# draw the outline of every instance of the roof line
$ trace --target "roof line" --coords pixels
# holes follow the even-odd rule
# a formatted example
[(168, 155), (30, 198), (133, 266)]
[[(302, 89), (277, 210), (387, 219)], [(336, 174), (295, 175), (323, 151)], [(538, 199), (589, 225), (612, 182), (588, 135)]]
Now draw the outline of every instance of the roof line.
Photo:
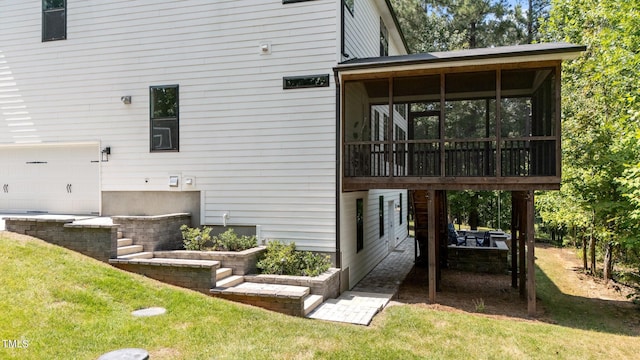
[(390, 0), (385, 0), (385, 1), (390, 12), (392, 18), (397, 29), (404, 47), (406, 52), (409, 53), (411, 49), (409, 47), (403, 31), (399, 23), (396, 12), (391, 3)]
[(567, 54), (577, 54), (586, 50), (586, 46), (567, 43), (543, 43), (539, 44), (532, 44), (463, 50), (448, 51), (444, 52), (424, 53), (405, 55), (368, 58), (354, 59), (339, 63), (334, 70), (343, 71), (394, 66), (403, 66), (421, 64), (434, 64), (438, 63), (493, 59), (522, 57), (540, 55)]

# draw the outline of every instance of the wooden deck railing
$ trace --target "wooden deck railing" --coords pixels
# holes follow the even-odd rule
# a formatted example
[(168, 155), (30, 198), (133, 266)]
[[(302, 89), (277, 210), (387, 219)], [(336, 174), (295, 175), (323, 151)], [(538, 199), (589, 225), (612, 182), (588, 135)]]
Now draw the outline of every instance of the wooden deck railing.
[[(447, 140), (399, 140), (391, 142), (373, 141), (350, 142), (344, 144), (344, 177), (352, 177), (492, 177), (498, 176), (498, 165), (501, 177), (519, 177), (556, 176), (557, 149), (556, 151), (556, 137), (505, 138), (499, 142), (493, 139)], [(500, 153), (500, 163), (496, 160)]]

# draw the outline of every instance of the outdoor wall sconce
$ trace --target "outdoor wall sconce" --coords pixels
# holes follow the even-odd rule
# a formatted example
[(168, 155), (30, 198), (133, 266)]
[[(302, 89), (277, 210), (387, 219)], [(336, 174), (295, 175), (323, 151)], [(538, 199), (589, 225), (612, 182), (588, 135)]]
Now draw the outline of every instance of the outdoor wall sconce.
[(108, 162), (109, 160), (109, 156), (111, 153), (111, 148), (108, 146), (101, 150), (101, 161), (104, 162)]
[(120, 99), (123, 103), (124, 104), (131, 104), (131, 96), (122, 96)]

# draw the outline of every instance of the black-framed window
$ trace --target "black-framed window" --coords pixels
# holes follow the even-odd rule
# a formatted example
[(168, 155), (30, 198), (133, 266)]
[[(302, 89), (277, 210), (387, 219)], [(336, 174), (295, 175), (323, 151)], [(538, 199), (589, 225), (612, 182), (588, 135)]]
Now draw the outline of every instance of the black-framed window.
[(42, 40), (43, 42), (47, 41), (62, 40), (66, 39), (67, 35), (66, 16), (66, 0), (42, 0)]
[(380, 56), (388, 56), (389, 54), (389, 49), (388, 32), (387, 28), (384, 23), (381, 17), (380, 19)]
[(364, 203), (362, 198), (356, 199), (356, 236), (357, 234), (356, 240), (357, 252), (363, 250), (364, 246)]
[(383, 237), (385, 234), (384, 213), (384, 196), (379, 196), (379, 237)]
[(399, 224), (403, 224), (403, 194), (401, 193), (399, 193)]
[(318, 87), (326, 87), (330, 86), (329, 78), (329, 74), (323, 74), (319, 75), (292, 76), (283, 77), (283, 89), (287, 90), (290, 89), (313, 88)]
[(150, 151), (179, 151), (179, 89), (178, 85), (164, 85), (162, 86), (150, 86)]

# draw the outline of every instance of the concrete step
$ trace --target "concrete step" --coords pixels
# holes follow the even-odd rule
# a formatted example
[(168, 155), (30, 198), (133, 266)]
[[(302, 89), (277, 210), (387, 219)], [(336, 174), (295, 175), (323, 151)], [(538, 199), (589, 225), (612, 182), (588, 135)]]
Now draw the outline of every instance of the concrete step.
[(304, 316), (308, 315), (309, 313), (315, 309), (321, 304), (322, 304), (324, 299), (322, 295), (318, 295), (310, 294), (304, 298)]
[(233, 270), (230, 268), (220, 268), (216, 270), (216, 280), (217, 282), (222, 280), (223, 279), (233, 275)]
[(130, 245), (126, 246), (118, 247), (117, 251), (117, 255), (119, 256), (123, 255), (127, 255), (143, 251), (143, 246), (141, 245)]
[(120, 247), (126, 246), (133, 245), (133, 240), (129, 238), (118, 238), (117, 242), (117, 246)]
[(117, 238), (119, 239), (124, 237), (123, 234), (123, 232), (121, 231), (117, 231)]
[(216, 288), (228, 288), (233, 287), (244, 282), (244, 277), (240, 275), (232, 275), (226, 277), (220, 281), (216, 281)]
[(130, 260), (131, 259), (152, 259), (153, 257), (153, 253), (151, 252), (135, 252), (137, 253), (127, 254), (129, 255), (118, 256), (118, 259)]

